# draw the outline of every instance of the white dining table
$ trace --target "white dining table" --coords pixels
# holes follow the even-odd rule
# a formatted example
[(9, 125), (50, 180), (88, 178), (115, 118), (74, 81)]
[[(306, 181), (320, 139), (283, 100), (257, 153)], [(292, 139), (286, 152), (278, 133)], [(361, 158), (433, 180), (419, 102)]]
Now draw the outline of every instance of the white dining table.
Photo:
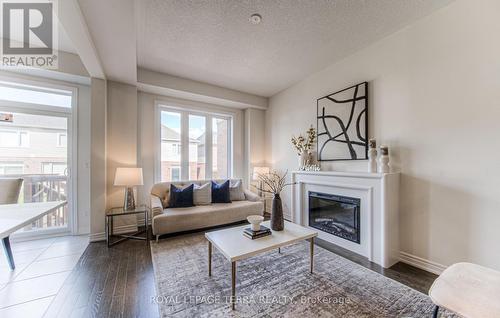
[(16, 204), (10, 204), (0, 205), (0, 237), (2, 240), (2, 244), (11, 270), (15, 270), (15, 265), (9, 238), (11, 234), (35, 221), (49, 213), (54, 211), (67, 204), (67, 201), (54, 201), (50, 202), (39, 202)]

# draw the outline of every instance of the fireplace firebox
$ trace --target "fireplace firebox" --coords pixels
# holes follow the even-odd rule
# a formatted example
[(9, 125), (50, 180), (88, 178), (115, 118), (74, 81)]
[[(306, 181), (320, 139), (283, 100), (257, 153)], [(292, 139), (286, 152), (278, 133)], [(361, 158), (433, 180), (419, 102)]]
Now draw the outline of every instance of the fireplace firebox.
[(360, 244), (360, 199), (336, 195), (314, 192), (309, 192), (309, 226), (331, 234), (356, 243)]

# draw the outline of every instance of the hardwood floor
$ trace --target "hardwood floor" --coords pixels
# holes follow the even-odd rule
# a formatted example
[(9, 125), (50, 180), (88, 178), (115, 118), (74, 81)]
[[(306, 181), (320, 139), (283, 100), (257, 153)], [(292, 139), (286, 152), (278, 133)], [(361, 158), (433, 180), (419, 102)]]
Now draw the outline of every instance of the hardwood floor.
[[(79, 262), (57, 295), (46, 313), (45, 317), (159, 317), (157, 305), (151, 301), (151, 297), (156, 296), (153, 268), (151, 258), (150, 248), (142, 241), (126, 241), (109, 249), (104, 242), (90, 243)], [(384, 269), (351, 252), (324, 241), (317, 239), (316, 244), (390, 278), (409, 286), (426, 294), (431, 284), (437, 276), (427, 272), (402, 263), (399, 263), (388, 269)]]
[(431, 273), (401, 262), (399, 262), (387, 269), (385, 269), (379, 265), (369, 261), (365, 258), (345, 249), (328, 242), (320, 239), (316, 239), (316, 244), (334, 253), (381, 274), (386, 277), (390, 278), (410, 287), (427, 295), (429, 289), (434, 281), (437, 277), (437, 275)]
[(90, 243), (87, 249), (48, 309), (44, 317), (59, 317), (63, 318), (74, 317), (158, 317), (158, 309), (156, 304), (152, 303), (151, 299), (156, 293), (150, 249), (144, 241), (126, 241), (109, 249), (105, 242)]

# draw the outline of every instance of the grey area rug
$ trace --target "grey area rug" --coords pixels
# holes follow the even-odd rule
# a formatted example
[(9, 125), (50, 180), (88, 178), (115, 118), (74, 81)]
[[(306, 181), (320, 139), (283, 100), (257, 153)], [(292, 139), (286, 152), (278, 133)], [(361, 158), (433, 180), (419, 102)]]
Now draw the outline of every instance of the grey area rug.
[(245, 260), (237, 262), (236, 294), (239, 298), (234, 311), (230, 309), (229, 298), (231, 291), (231, 265), (214, 246), (212, 262), (212, 277), (208, 277), (208, 247), (203, 233), (196, 233), (162, 240), (158, 243), (151, 243), (152, 254), (157, 291), (157, 296), (153, 301), (158, 303), (162, 317), (408, 317), (432, 317), (433, 305), (428, 296), (352, 262), (320, 247), (315, 245), (314, 264), (314, 274), (309, 274), (309, 245), (305, 242), (282, 248), (281, 253), (273, 251)]

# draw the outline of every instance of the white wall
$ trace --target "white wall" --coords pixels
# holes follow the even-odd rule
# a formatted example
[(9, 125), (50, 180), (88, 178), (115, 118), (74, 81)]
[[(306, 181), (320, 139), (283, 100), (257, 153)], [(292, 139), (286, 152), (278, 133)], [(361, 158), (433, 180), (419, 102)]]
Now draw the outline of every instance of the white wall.
[(79, 56), (75, 54), (62, 51), (58, 51), (58, 69), (53, 70), (31, 67), (19, 67), (8, 70), (10, 72), (38, 77), (47, 78), (60, 81), (77, 83), (86, 85), (90, 85), (90, 80), (89, 75)]
[(268, 105), (268, 98), (242, 92), (210, 84), (196, 81), (140, 68), (138, 68), (137, 80), (139, 88), (143, 91), (153, 94), (166, 95), (173, 97), (223, 106), (244, 109), (249, 107), (261, 109), (266, 109)]
[(106, 113), (107, 98), (106, 85), (106, 81), (101, 79), (91, 78), (91, 124), (90, 128), (91, 144), (90, 169), (90, 197), (91, 215), (90, 219), (91, 225), (91, 234), (104, 233), (104, 223), (106, 204)]
[(266, 160), (264, 144), (265, 146), (265, 118), (266, 112), (263, 110), (249, 108), (245, 110), (245, 157), (246, 171), (248, 180), (252, 180), (253, 167), (258, 166), (267, 165)]
[[(473, 1), (459, 0), (391, 36), (384, 39), (305, 79), (271, 98), (266, 120), (266, 131), (269, 158), (277, 168), (294, 170), (297, 166), (297, 160), (289, 140), (292, 134), (304, 132), (315, 120), (317, 98), (362, 81), (370, 81), (370, 106), (369, 135), (390, 146), (393, 167), (402, 171), (401, 186), (400, 227), (402, 251), (446, 266), (459, 261), (469, 261), (500, 269), (500, 255), (498, 248), (500, 221), (500, 152), (498, 148), (500, 108), (500, 42), (494, 39), (500, 32), (500, 2), (493, 0)], [(340, 162), (321, 165), (324, 169), (353, 170), (364, 169), (366, 162)], [(288, 190), (284, 196), (287, 211), (290, 206), (290, 198)]]
[(78, 130), (77, 143), (78, 147), (77, 151), (78, 155), (77, 164), (77, 169), (78, 173), (77, 180), (77, 221), (78, 227), (76, 230), (77, 234), (88, 234), (90, 231), (90, 213), (91, 209), (90, 200), (90, 167), (91, 145), (91, 137), (90, 133), (91, 121), (91, 104), (90, 87), (82, 85), (78, 85), (78, 101), (77, 108)]
[(106, 133), (107, 182), (107, 195), (106, 204), (107, 208), (123, 206), (124, 187), (117, 187), (113, 186), (116, 168), (121, 167), (137, 167), (138, 128), (137, 87), (130, 85), (111, 81), (107, 81), (107, 106)]

